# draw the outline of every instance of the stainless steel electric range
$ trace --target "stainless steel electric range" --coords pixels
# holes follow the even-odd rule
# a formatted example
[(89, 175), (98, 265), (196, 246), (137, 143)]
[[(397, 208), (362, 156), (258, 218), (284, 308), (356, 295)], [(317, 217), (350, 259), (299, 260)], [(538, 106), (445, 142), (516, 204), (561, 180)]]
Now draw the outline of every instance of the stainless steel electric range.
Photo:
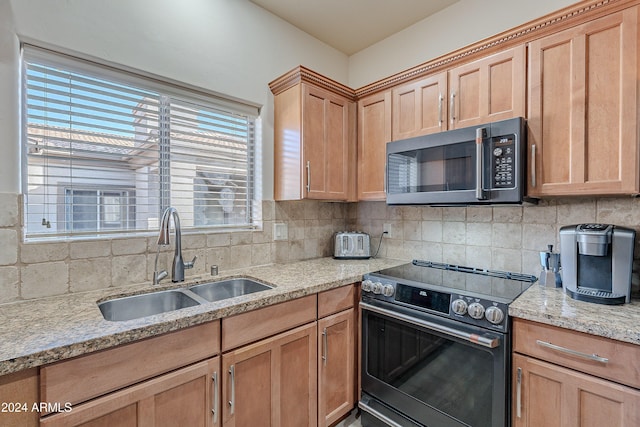
[(508, 305), (536, 280), (536, 276), (415, 260), (411, 263), (365, 275), (362, 285), (362, 397), (359, 403), (363, 426), (504, 427), (509, 425), (510, 362), (511, 346)]

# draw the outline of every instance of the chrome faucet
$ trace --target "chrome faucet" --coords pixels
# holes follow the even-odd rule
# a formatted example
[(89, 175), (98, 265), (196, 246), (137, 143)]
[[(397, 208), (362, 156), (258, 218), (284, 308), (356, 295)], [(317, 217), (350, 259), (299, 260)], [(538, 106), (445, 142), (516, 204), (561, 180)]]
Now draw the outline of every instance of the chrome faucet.
[[(167, 207), (164, 212), (161, 219), (159, 235), (157, 243), (159, 245), (169, 245), (170, 243), (169, 237), (170, 233), (170, 219), (173, 217), (175, 232), (175, 252), (172, 265), (172, 282), (180, 282), (184, 281), (184, 270), (192, 268), (198, 256), (194, 256), (193, 260), (189, 262), (184, 262), (182, 257), (181, 248), (181, 231), (179, 217), (177, 210), (173, 207)], [(166, 276), (166, 271), (159, 272), (154, 270), (154, 284), (156, 284)]]

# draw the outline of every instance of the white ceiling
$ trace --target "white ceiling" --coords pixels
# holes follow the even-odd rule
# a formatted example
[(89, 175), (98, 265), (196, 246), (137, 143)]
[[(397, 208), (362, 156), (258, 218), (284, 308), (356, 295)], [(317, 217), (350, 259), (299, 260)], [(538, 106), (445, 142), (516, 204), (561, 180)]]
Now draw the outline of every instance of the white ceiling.
[(347, 54), (351, 55), (382, 40), (387, 37), (408, 27), (449, 6), (459, 0), (249, 0), (276, 15), (314, 37)]

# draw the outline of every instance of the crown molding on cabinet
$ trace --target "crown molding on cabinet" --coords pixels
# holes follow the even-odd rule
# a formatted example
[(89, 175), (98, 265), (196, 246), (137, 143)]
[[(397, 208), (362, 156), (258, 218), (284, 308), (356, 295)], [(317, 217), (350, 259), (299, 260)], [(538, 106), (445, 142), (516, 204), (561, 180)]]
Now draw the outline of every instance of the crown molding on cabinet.
[(310, 83), (344, 97), (352, 101), (356, 100), (355, 94), (354, 90), (344, 85), (315, 72), (301, 65), (269, 83), (271, 92), (276, 95), (301, 82)]
[(269, 83), (270, 90), (275, 95), (301, 82), (311, 83), (354, 101), (366, 96), (389, 89), (397, 85), (455, 66), (492, 54), (515, 45), (529, 42), (553, 32), (557, 32), (569, 27), (639, 4), (640, 0), (585, 0), (551, 13), (509, 30), (479, 41), (470, 45), (375, 82), (355, 90), (315, 72), (301, 65), (295, 68)]
[(358, 98), (388, 89), (399, 84), (423, 77), (431, 73), (462, 64), (510, 47), (514, 45), (528, 42), (553, 32), (560, 31), (567, 27), (579, 24), (639, 3), (639, 0), (586, 0), (551, 13), (514, 28), (477, 42), (381, 80), (375, 82), (355, 90), (355, 94)]

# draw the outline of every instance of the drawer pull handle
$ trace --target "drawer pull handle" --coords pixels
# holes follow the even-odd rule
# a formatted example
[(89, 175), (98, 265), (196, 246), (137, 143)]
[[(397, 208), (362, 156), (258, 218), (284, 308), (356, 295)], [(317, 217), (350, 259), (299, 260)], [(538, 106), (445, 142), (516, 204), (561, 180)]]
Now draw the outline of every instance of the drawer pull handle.
[(517, 403), (516, 410), (516, 414), (517, 418), (521, 418), (522, 416), (521, 403), (522, 405), (522, 368), (518, 367), (517, 370), (517, 380), (516, 399)]
[(569, 349), (559, 346), (555, 345), (551, 343), (539, 340), (536, 340), (536, 344), (553, 350), (574, 356), (582, 358), (588, 360), (594, 361), (605, 364), (609, 362), (609, 359), (604, 357), (599, 356), (596, 354), (589, 354)]
[(322, 357), (323, 363), (326, 367), (327, 363), (328, 343), (328, 335), (327, 328), (324, 328), (322, 333), (323, 339), (323, 348)]
[(212, 385), (214, 390), (213, 395), (213, 406), (212, 410), (213, 416), (213, 426), (217, 425), (218, 415), (218, 402), (219, 398), (218, 393), (218, 376), (217, 372), (214, 372), (212, 376), (213, 385)]
[(229, 411), (230, 415), (233, 415), (235, 410), (235, 366), (231, 365), (229, 370), (231, 387), (231, 394), (229, 402)]

